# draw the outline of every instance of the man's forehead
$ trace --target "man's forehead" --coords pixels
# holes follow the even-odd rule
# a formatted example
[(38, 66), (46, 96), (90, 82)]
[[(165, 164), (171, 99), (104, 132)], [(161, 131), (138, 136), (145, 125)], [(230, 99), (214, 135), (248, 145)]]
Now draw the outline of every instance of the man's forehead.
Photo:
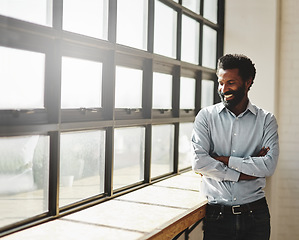
[(217, 72), (217, 75), (218, 77), (223, 76), (238, 76), (240, 77), (239, 73), (239, 69), (238, 68), (230, 69), (224, 69), (220, 68)]

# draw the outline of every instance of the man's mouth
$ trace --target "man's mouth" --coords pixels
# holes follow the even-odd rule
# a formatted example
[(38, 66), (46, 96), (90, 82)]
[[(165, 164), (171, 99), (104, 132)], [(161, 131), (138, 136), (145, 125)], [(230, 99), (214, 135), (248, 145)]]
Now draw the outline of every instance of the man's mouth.
[(224, 100), (226, 100), (226, 101), (231, 99), (233, 96), (233, 94), (226, 94), (228, 95), (224, 95)]

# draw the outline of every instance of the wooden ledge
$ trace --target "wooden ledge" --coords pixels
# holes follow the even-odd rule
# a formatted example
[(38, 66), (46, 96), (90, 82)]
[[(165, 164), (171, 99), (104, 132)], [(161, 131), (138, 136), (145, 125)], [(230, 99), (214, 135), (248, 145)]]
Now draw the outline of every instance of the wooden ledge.
[(157, 230), (146, 236), (141, 239), (156, 240), (160, 240), (171, 239), (173, 238), (180, 233), (200, 220), (204, 218), (206, 211), (206, 204), (194, 208), (189, 214), (183, 216), (179, 216), (175, 219), (173, 219), (161, 227), (161, 229)]

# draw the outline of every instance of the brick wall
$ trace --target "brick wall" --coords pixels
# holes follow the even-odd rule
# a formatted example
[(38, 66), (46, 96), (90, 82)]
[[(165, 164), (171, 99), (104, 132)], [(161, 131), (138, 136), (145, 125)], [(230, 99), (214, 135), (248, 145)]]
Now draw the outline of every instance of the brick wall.
[(281, 0), (280, 15), (281, 16), (280, 27), (279, 77), (278, 94), (278, 102), (280, 145), (281, 152), (280, 157), (278, 170), (277, 193), (277, 197), (276, 216), (279, 220), (277, 221), (276, 228), (277, 240), (282, 239), (299, 239), (299, 229), (298, 225), (299, 219), (299, 134), (299, 108), (298, 104), (299, 100), (299, 21), (298, 17), (299, 7), (299, 0)]
[(225, 41), (224, 48), (225, 52), (242, 52), (251, 57), (256, 64), (257, 70), (257, 77), (249, 96), (255, 104), (268, 110), (274, 113), (278, 119), (280, 143), (280, 156), (278, 166), (274, 176), (267, 180), (266, 192), (271, 212), (271, 217), (272, 231), (271, 240), (299, 239), (299, 129), (299, 20), (298, 16), (299, 8), (299, 0), (253, 0), (249, 1), (245, 0), (226, 0), (225, 33)]

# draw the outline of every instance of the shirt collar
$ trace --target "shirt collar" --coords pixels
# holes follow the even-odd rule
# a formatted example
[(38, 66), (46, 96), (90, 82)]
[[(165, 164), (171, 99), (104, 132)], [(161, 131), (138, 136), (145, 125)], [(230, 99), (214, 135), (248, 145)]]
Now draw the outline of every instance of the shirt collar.
[(255, 109), (254, 107), (250, 101), (249, 99), (248, 105), (246, 110), (249, 109), (247, 110), (251, 111), (255, 116), (257, 113), (256, 107)]
[[(242, 116), (245, 112), (249, 111), (255, 115), (257, 114), (257, 111), (256, 110), (250, 101), (250, 99), (247, 106), (247, 107), (243, 113), (241, 113)], [(222, 102), (219, 104), (218, 105), (218, 113), (222, 112), (225, 108), (226, 110), (226, 108)]]

